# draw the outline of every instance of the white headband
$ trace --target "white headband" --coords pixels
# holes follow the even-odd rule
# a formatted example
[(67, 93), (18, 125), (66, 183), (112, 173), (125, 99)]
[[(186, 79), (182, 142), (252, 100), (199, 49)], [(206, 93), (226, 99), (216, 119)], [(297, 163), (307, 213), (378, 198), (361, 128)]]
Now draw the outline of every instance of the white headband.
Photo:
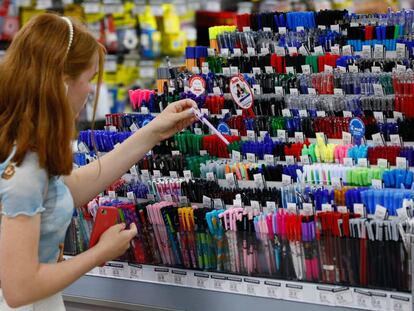
[(73, 40), (74, 32), (73, 25), (71, 21), (68, 17), (64, 17), (63, 15), (62, 19), (64, 19), (68, 25), (69, 27), (69, 41), (67, 49), (66, 54), (67, 55), (71, 47)]

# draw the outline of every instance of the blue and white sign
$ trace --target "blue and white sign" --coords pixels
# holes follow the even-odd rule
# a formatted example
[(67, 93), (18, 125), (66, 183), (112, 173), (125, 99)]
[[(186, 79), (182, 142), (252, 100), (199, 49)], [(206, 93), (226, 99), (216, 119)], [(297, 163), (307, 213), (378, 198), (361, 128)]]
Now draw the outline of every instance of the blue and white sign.
[(218, 126), (217, 125), (217, 130), (222, 134), (227, 135), (231, 135), (231, 130), (229, 126), (224, 122), (220, 122)]
[(349, 127), (349, 131), (352, 136), (355, 140), (359, 140), (363, 138), (365, 134), (365, 125), (361, 119), (359, 118), (354, 118), (350, 120)]

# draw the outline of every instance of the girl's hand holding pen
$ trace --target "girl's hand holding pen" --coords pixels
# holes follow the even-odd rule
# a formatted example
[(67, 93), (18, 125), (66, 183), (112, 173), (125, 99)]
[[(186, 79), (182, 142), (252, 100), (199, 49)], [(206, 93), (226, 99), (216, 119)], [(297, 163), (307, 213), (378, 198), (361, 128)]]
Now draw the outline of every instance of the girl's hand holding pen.
[(160, 141), (164, 140), (172, 136), (176, 133), (189, 126), (197, 120), (194, 114), (190, 109), (193, 108), (197, 109), (197, 104), (193, 100), (189, 99), (184, 99), (179, 101), (169, 104), (166, 109), (152, 121), (147, 125), (153, 128), (152, 129), (157, 136)]

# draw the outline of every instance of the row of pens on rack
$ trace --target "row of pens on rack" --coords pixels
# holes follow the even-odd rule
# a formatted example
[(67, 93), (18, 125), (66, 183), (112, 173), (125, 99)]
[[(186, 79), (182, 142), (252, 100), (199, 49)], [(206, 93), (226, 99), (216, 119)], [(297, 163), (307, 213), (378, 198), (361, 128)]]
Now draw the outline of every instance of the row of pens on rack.
[(360, 286), (387, 290), (410, 291), (409, 262), (409, 245), (404, 244), (405, 235), (413, 227), (410, 219), (412, 200), (407, 206), (405, 219), (384, 220), (379, 218), (369, 219), (358, 213), (321, 212), (314, 215), (300, 215), (274, 208), (263, 213), (251, 208), (233, 207), (226, 209), (199, 208), (195, 206), (177, 207), (175, 203), (165, 202), (142, 205), (136, 205), (113, 200), (103, 199), (89, 203), (87, 210), (79, 209), (67, 234), (66, 253), (71, 254), (86, 250), (98, 227), (105, 223), (125, 222), (128, 226), (135, 222), (138, 229), (138, 234), (131, 243), (131, 248), (119, 259), (131, 262), (262, 277), (343, 285)]

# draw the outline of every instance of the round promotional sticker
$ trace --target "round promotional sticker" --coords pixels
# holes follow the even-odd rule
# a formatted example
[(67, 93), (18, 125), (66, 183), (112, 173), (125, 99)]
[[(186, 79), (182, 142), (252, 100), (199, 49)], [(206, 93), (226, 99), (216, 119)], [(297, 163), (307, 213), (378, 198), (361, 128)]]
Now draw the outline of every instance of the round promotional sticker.
[(190, 90), (194, 95), (199, 96), (204, 94), (205, 92), (205, 81), (201, 76), (197, 75), (194, 76), (193, 75), (189, 81), (189, 84)]
[(231, 131), (228, 125), (224, 122), (220, 122), (218, 126), (217, 125), (217, 130), (221, 133), (227, 135), (231, 135)]
[(349, 131), (353, 138), (358, 140), (364, 137), (365, 133), (365, 126), (363, 122), (360, 118), (354, 118), (350, 120), (349, 127)]
[(230, 92), (234, 101), (238, 104), (237, 105), (243, 109), (250, 109), (253, 103), (253, 94), (248, 84), (243, 78), (241, 75), (237, 75), (239, 76), (234, 76), (230, 81)]

